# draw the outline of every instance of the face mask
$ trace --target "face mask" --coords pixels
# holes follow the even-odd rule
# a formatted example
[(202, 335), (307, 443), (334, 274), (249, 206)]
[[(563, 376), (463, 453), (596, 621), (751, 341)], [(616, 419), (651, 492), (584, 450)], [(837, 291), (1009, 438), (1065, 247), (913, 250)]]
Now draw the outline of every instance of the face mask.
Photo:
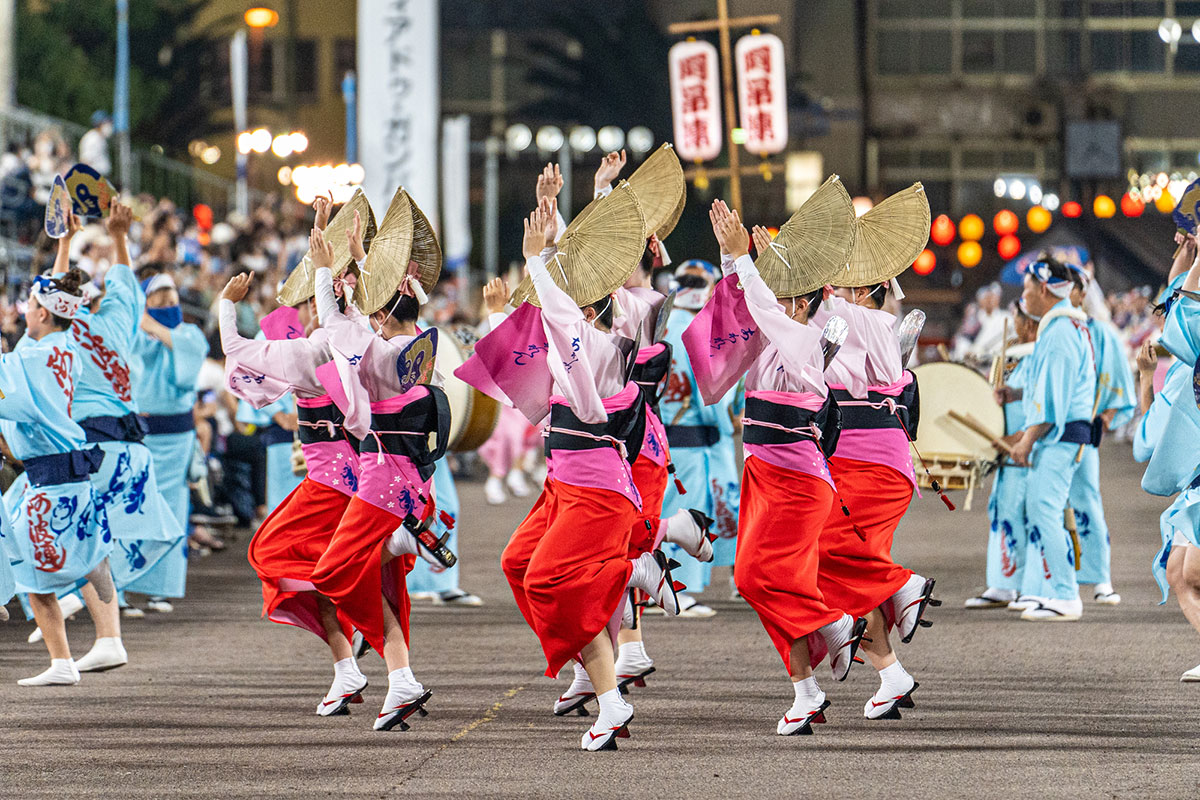
[(183, 321), (181, 305), (170, 306), (153, 308), (147, 308), (146, 311), (154, 320), (168, 328), (173, 329), (179, 326)]

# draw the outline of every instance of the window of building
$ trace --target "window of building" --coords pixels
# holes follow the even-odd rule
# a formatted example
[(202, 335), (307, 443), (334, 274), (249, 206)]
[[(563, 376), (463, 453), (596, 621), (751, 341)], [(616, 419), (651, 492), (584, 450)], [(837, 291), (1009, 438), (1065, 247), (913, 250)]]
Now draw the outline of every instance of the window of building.
[(951, 0), (922, 0), (918, 3), (911, 0), (878, 0), (878, 17), (889, 19), (934, 18), (942, 18), (951, 16), (952, 12)]
[(951, 34), (947, 31), (931, 31), (927, 30), (918, 32), (916, 39), (917, 72), (923, 74), (949, 74), (951, 70)]
[(1165, 3), (1161, 0), (1091, 0), (1089, 4), (1089, 14), (1094, 17), (1156, 17), (1161, 19), (1165, 13)]
[(969, 74), (992, 73), (1033, 73), (1036, 66), (1036, 35), (1032, 32), (1019, 31), (997, 32), (983, 32), (967, 31), (962, 34), (962, 71)]
[(951, 35), (949, 31), (923, 30), (900, 36), (896, 31), (880, 31), (876, 37), (876, 57), (878, 73), (884, 75), (922, 74), (948, 74), (951, 70)]
[(1110, 31), (1091, 32), (1092, 70), (1098, 72), (1160, 72), (1165, 69), (1166, 48), (1155, 31), (1134, 31), (1130, 32)]
[(1030, 18), (1036, 16), (1036, 0), (962, 0), (962, 17), (967, 18)]
[(295, 67), (294, 86), (296, 94), (303, 98), (314, 99), (318, 91), (318, 60), (319, 54), (318, 41), (310, 39), (300, 39), (295, 42)]
[(273, 99), (275, 80), (275, 43), (271, 41), (261, 41), (256, 44), (252, 42), (248, 52), (249, 57), (248, 82), (249, 93), (252, 101), (257, 102), (269, 101)]
[(1053, 30), (1046, 33), (1045, 55), (1047, 73), (1051, 75), (1071, 75), (1078, 74), (1082, 70), (1081, 52), (1082, 38), (1079, 31)]

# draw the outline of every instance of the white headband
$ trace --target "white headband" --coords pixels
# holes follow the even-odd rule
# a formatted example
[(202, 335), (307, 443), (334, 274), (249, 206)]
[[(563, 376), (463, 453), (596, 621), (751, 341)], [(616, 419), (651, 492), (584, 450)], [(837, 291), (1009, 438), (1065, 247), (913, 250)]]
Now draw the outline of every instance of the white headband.
[(57, 288), (57, 283), (54, 279), (43, 276), (36, 276), (31, 289), (31, 297), (36, 299), (38, 304), (56, 316), (73, 320), (84, 302), (84, 297), (70, 294)]
[(149, 295), (156, 291), (169, 288), (174, 289), (178, 287), (170, 274), (164, 272), (154, 275), (145, 282), (143, 287), (145, 295)]
[(1043, 261), (1037, 261), (1029, 267), (1028, 272), (1040, 283), (1044, 285), (1051, 294), (1061, 299), (1068, 298), (1074, 284), (1069, 278), (1064, 280), (1056, 278), (1052, 275), (1049, 265)]

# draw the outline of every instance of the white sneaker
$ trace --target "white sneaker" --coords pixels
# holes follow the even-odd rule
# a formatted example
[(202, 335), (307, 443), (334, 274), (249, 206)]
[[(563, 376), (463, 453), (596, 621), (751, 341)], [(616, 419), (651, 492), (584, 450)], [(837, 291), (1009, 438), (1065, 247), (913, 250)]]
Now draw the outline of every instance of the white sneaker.
[(483, 600), (478, 596), (458, 588), (434, 594), (433, 601), (434, 605), (443, 605), (473, 607), (478, 607), (484, 604)]
[(1094, 600), (1097, 604), (1108, 605), (1118, 605), (1121, 601), (1121, 596), (1115, 592), (1114, 588), (1111, 583), (1103, 583), (1094, 586)]
[(531, 491), (530, 487), (525, 478), (524, 473), (517, 469), (512, 469), (506, 477), (505, 483), (509, 491), (514, 497), (521, 498), (529, 496)]
[(976, 596), (967, 599), (964, 604), (965, 609), (983, 609), (1004, 608), (1018, 599), (1018, 592), (1015, 590), (999, 589), (988, 587), (985, 591)]
[(715, 616), (717, 612), (710, 607), (701, 603), (692, 595), (683, 593), (678, 593), (678, 599), (680, 610), (679, 616), (691, 618), (709, 618)]
[(868, 719), (901, 719), (899, 708), (912, 708), (916, 706), (911, 699), (911, 695), (920, 685), (908, 675), (907, 686), (885, 690), (883, 686), (868, 700), (864, 707), (864, 716)]
[(861, 618), (856, 620), (848, 614), (844, 614), (841, 618), (820, 628), (819, 632), (825, 640), (828, 651), (828, 659), (834, 679), (838, 681), (844, 681), (854, 661), (866, 626), (866, 620)]
[[(58, 598), (58, 603), (64, 622), (72, 617), (86, 606), (85, 605), (80, 595), (74, 592), (63, 597)], [(43, 635), (39, 626), (27, 638), (27, 643), (34, 644), (43, 641)]]
[(508, 499), (502, 479), (493, 476), (489, 476), (484, 487), (486, 502), (491, 505), (500, 505), (505, 503)]
[(670, 569), (678, 564), (667, 558), (661, 550), (656, 550), (651, 553), (645, 553), (633, 560), (633, 569), (628, 584), (629, 588), (641, 589), (669, 616), (679, 615), (678, 592), (686, 588), (683, 584), (672, 579)]
[(896, 626), (902, 643), (907, 643), (911, 641), (918, 627), (928, 627), (933, 623), (923, 619), (927, 607), (940, 605), (940, 601), (931, 598), (935, 580), (927, 579), (914, 573), (906, 583), (890, 598)]
[(128, 656), (121, 639), (117, 637), (98, 638), (89, 652), (74, 664), (79, 672), (98, 672), (110, 670), (128, 664)]
[(50, 668), (36, 676), (18, 680), (17, 683), (22, 686), (75, 685), (79, 683), (81, 679), (80, 674), (72, 659), (52, 659)]
[(580, 716), (588, 716), (588, 712), (584, 706), (596, 697), (593, 686), (586, 672), (577, 662), (574, 666), (574, 678), (567, 691), (556, 700), (552, 712), (557, 716), (563, 716), (575, 711)]
[(357, 702), (361, 702), (361, 694), (368, 685), (368, 680), (359, 672), (357, 675), (335, 676), (330, 688), (324, 698), (317, 706), (316, 714), (322, 716), (345, 715), (349, 714), (348, 705)]
[(1182, 682), (1200, 682), (1200, 665), (1197, 666), (1183, 673), (1180, 680)]
[(711, 542), (717, 537), (709, 532), (715, 521), (696, 509), (681, 509), (666, 520), (667, 525), (663, 540), (677, 545), (700, 562), (711, 562), (714, 556)]
[(1042, 599), (1036, 607), (1024, 611), (1021, 616), (1021, 620), (1040, 622), (1060, 622), (1080, 620), (1082, 615), (1082, 601), (1078, 598), (1070, 600)]
[(798, 699), (793, 705), (781, 718), (777, 724), (777, 734), (782, 736), (803, 735), (812, 735), (812, 725), (826, 722), (824, 711), (830, 704), (824, 692), (820, 692), (816, 698), (805, 700), (803, 706)]
[(146, 604), (146, 608), (157, 613), (172, 613), (174, 610), (173, 606), (166, 598), (149, 598)]
[(621, 738), (629, 738), (628, 725), (633, 720), (634, 714), (633, 707), (626, 703), (616, 719), (607, 719), (603, 713), (599, 714), (596, 721), (582, 737), (581, 742), (581, 749), (588, 751), (617, 750), (616, 739)]

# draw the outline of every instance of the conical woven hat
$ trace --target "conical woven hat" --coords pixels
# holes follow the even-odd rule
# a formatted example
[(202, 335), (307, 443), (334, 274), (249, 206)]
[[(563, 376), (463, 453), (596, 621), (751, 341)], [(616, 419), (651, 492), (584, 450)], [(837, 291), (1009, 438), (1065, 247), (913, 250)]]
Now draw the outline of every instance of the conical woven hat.
[(382, 308), (394, 295), (406, 276), (410, 261), (418, 263), (419, 282), (426, 292), (432, 291), (441, 272), (442, 254), (436, 237), (427, 219), (402, 187), (396, 192), (374, 239), (355, 290), (354, 302), (363, 313), (368, 315)]
[(646, 239), (653, 233), (661, 241), (671, 233), (678, 222), (682, 213), (686, 196), (686, 185), (682, 167), (672, 145), (666, 142), (644, 161), (627, 180), (639, 199), (646, 222)]
[(922, 184), (918, 182), (884, 200), (856, 220), (857, 235), (848, 270), (841, 273), (832, 280), (833, 285), (841, 287), (855, 287), (877, 285), (899, 275), (911, 266), (928, 242), (931, 215), (927, 197)]
[[(546, 265), (554, 281), (581, 307), (591, 304), (612, 293), (628, 279), (637, 265), (645, 248), (645, 222), (637, 197), (627, 182), (623, 181), (609, 196), (593, 204), (583, 220), (576, 219), (558, 242), (558, 251)], [(526, 277), (513, 293), (512, 303), (516, 305), (525, 302), (541, 306), (530, 278)]]
[[(359, 212), (363, 227), (363, 247), (368, 250), (377, 230), (376, 219), (364, 193), (359, 188), (352, 197), (331, 219), (324, 230), (325, 239), (332, 245), (334, 253), (333, 264), (334, 277), (341, 275), (353, 261), (349, 248), (347, 233), (353, 229), (355, 211)], [(295, 267), (281, 288), (277, 298), (280, 305), (295, 307), (314, 297), (314, 274), (311, 252), (306, 252), (300, 263)]]
[(833, 174), (781, 228), (771, 247), (757, 257), (756, 265), (765, 283), (779, 297), (793, 297), (810, 292), (827, 284), (838, 271), (845, 271), (855, 240), (855, 217), (851, 199), (837, 176)]

